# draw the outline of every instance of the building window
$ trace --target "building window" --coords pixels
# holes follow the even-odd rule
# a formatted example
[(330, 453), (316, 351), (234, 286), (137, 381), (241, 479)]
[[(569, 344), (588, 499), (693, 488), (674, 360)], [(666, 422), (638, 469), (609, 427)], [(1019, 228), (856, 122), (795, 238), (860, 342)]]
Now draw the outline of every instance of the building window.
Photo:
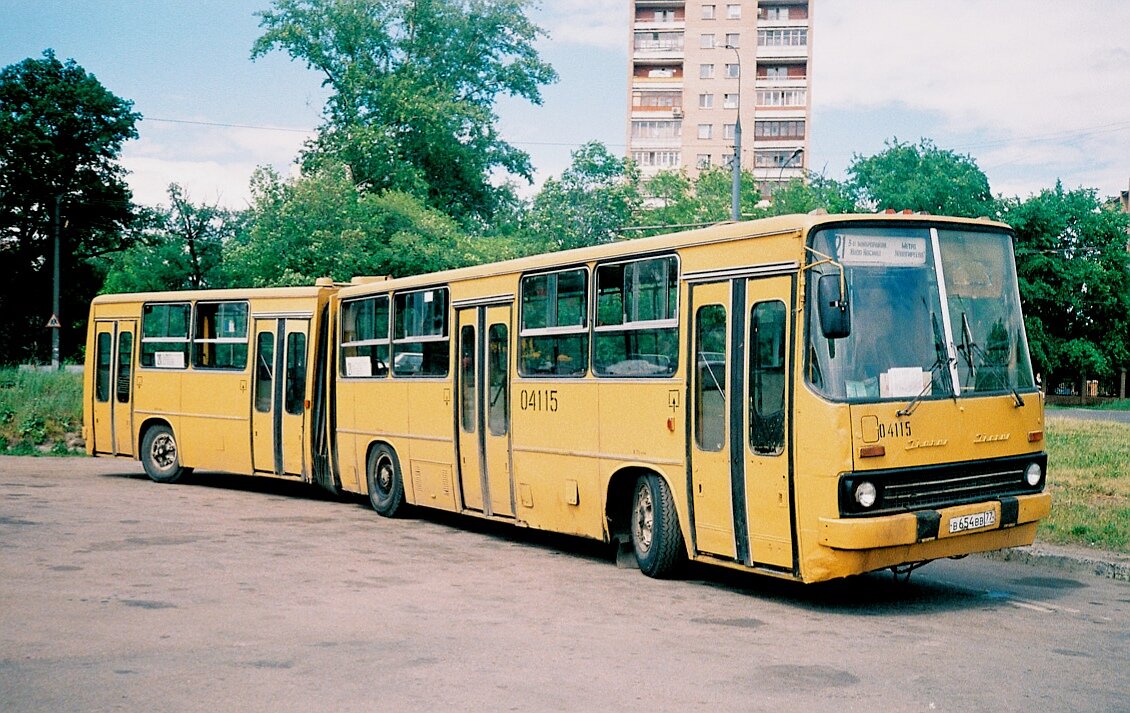
[(735, 20), (741, 18), (741, 9), (742, 9), (740, 4), (727, 4), (727, 15), (728, 19)]
[(754, 153), (755, 167), (764, 168), (799, 168), (803, 167), (803, 162), (798, 154), (797, 150), (792, 148), (781, 148), (783, 149), (759, 150)]
[(715, 35), (711, 33), (709, 34), (704, 34), (700, 35), (700, 48), (705, 49), (711, 49), (715, 47)]
[(806, 103), (806, 90), (802, 89), (787, 89), (783, 90), (758, 90), (756, 93), (756, 102), (758, 106), (784, 107), (803, 107)]
[(699, 109), (709, 109), (713, 108), (714, 100), (714, 95), (709, 93), (699, 94)]
[(702, 19), (711, 20), (716, 19), (716, 7), (714, 4), (702, 5)]
[(682, 32), (637, 32), (634, 36), (634, 49), (643, 51), (650, 50), (682, 50), (684, 46), (684, 36)]
[(714, 76), (714, 64), (701, 64), (700, 67), (700, 75), (699, 75), (701, 79), (712, 79)]
[(738, 93), (725, 93), (724, 98), (723, 109), (734, 109), (738, 108)]
[(774, 22), (781, 21), (787, 21), (789, 18), (789, 11), (788, 7), (780, 6), (767, 6), (760, 9), (760, 14), (763, 19)]
[(665, 110), (681, 107), (682, 103), (682, 96), (680, 92), (637, 92), (633, 92), (633, 108), (646, 111)]
[(698, 124), (698, 138), (702, 140), (708, 140), (712, 138), (712, 128), (713, 128), (711, 124)]
[(736, 135), (736, 124), (723, 124), (723, 138), (729, 140), (733, 140)]
[(725, 37), (726, 39), (726, 47), (738, 48), (740, 45), (740, 33), (727, 33)]
[(739, 78), (740, 74), (740, 65), (736, 63), (727, 63), (725, 66), (725, 74), (726, 78), (731, 79)]
[(599, 265), (596, 272), (596, 324), (594, 328), (594, 372), (600, 376), (625, 377), (662, 377), (674, 374), (678, 364), (678, 262), (674, 255), (631, 262)]
[(765, 68), (766, 78), (770, 80), (784, 80), (788, 79), (788, 70), (787, 66), (781, 65), (776, 66), (769, 66)]
[(658, 150), (656, 151), (634, 151), (632, 157), (636, 164), (642, 167), (673, 168), (678, 167), (680, 163), (680, 151), (666, 151)]
[(711, 164), (711, 154), (698, 154), (696, 157), (696, 167), (699, 169), (704, 169), (708, 168)]
[(805, 120), (760, 120), (755, 122), (755, 136), (759, 139), (803, 139), (805, 135)]
[(632, 122), (632, 139), (662, 139), (679, 137), (681, 132), (681, 120), (637, 120)]
[(792, 28), (790, 29), (770, 29), (758, 30), (758, 46), (807, 46), (807, 28)]
[(654, 14), (654, 22), (667, 23), (676, 21), (676, 12), (673, 10), (656, 10)]
[(519, 372), (524, 376), (584, 376), (588, 362), (587, 273), (583, 268), (558, 272), (527, 276), (522, 279), (520, 288), (521, 311), (519, 341)]

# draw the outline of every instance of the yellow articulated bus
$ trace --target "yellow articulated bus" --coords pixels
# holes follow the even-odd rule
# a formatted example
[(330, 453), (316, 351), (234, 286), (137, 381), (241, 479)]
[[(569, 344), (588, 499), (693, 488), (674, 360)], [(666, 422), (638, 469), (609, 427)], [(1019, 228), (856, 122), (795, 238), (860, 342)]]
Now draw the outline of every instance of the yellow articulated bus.
[(330, 297), (336, 289), (328, 279), (313, 287), (165, 292), (98, 296), (91, 304), (86, 352), (84, 411), (84, 434), (89, 454), (140, 458), (148, 475), (157, 482), (171, 482), (193, 468), (292, 478), (332, 486), (326, 427), (326, 371), (314, 368), (319, 359), (323, 364), (328, 343)]
[[(311, 356), (307, 395), (325, 415), (311, 419), (310, 481), (368, 497), (377, 513), (394, 517), (407, 506), (429, 507), (621, 544), (649, 576), (670, 576), (687, 558), (811, 583), (889, 567), (902, 572), (934, 559), (1029, 544), (1051, 503), (1045, 487), (1042, 397), (1035, 385), (1024, 332), (1009, 227), (995, 222), (909, 215), (803, 215), (737, 223), (439, 273), (328, 288), (324, 360)], [(184, 456), (172, 465), (285, 475), (252, 459), (193, 461), (207, 419), (166, 418), (161, 435)], [(98, 299), (91, 322), (88, 410), (99, 408), (98, 368), (120, 382), (120, 371), (99, 361), (97, 344), (112, 327), (97, 319)], [(142, 401), (137, 388), (130, 432), (151, 475), (159, 459), (140, 427), (158, 407)], [(253, 402), (227, 386), (210, 390), (212, 399), (252, 418)], [(177, 295), (100, 298), (132, 301), (134, 314)], [(182, 385), (198, 378), (194, 345), (183, 354)], [(135, 377), (148, 380), (172, 367), (141, 361)], [(214, 299), (198, 292), (183, 302), (212, 304)], [(254, 351), (256, 328), (239, 343)]]

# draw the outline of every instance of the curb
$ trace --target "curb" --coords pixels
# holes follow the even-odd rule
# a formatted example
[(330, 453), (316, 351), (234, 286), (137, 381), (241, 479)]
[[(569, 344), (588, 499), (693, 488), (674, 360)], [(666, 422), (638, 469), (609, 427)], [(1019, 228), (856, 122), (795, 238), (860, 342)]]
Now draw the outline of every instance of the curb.
[(1082, 575), (1090, 575), (1130, 583), (1130, 556), (1118, 553), (1037, 543), (1033, 545), (989, 552), (981, 553), (983, 557), (994, 560), (1019, 562), (1025, 564), (1042, 566)]

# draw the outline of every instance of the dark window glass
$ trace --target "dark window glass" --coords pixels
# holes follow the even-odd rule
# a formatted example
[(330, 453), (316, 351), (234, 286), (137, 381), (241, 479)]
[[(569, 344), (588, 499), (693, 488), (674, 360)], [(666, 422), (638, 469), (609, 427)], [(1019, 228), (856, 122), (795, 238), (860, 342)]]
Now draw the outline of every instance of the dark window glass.
[(749, 378), (748, 382), (749, 400), (750, 445), (755, 453), (769, 455), (779, 454), (784, 450), (785, 434), (786, 343), (786, 308), (782, 301), (756, 303), (751, 313), (750, 333)]
[(580, 376), (586, 374), (588, 357), (587, 272), (581, 268), (559, 272), (524, 277), (521, 284), (521, 325), (519, 343), (519, 371), (525, 376)]
[(274, 334), (270, 332), (261, 332), (258, 336), (257, 343), (255, 373), (255, 407), (257, 411), (267, 413), (272, 410), (273, 396), (274, 343)]
[(116, 398), (119, 403), (128, 403), (130, 399), (132, 362), (132, 332), (125, 331), (119, 334), (116, 386)]
[(248, 348), (248, 303), (240, 302), (198, 303), (196, 307), (193, 352), (193, 366), (197, 368), (242, 370), (246, 367)]
[(449, 374), (450, 348), (447, 326), (448, 312), (448, 292), (446, 287), (396, 294), (395, 301), (392, 368), (394, 376), (414, 376), (443, 377)]
[(340, 373), (347, 377), (381, 377), (389, 374), (389, 299), (387, 295), (373, 297), (344, 303), (342, 311), (342, 328)]
[(489, 328), (488, 349), (487, 393), (488, 423), (491, 435), (498, 436), (506, 435), (508, 431), (509, 398), (508, 361), (508, 332), (506, 324), (494, 324)]
[(189, 348), (189, 329), (190, 305), (186, 302), (172, 304), (147, 304), (143, 306), (141, 350), (141, 365), (147, 367), (178, 369), (186, 368)]
[(306, 384), (306, 335), (302, 333), (292, 332), (287, 337), (285, 396), (284, 400), (287, 413), (297, 415), (303, 413), (304, 407)]
[(596, 274), (597, 306), (597, 321), (594, 337), (594, 372), (602, 376), (632, 377), (639, 376), (670, 376), (676, 371), (678, 363), (677, 299), (678, 293), (678, 264), (674, 255), (660, 258), (598, 266)]
[(96, 349), (96, 360), (95, 391), (97, 402), (108, 402), (110, 398), (110, 390), (112, 355), (111, 343), (112, 337), (109, 332), (102, 332), (98, 334)]
[(695, 437), (697, 445), (704, 451), (721, 451), (726, 441), (726, 364), (727, 338), (726, 309), (721, 305), (707, 305), (698, 309), (695, 322), (696, 336), (696, 350), (694, 402), (696, 424)]
[(463, 431), (469, 433), (475, 432), (476, 395), (475, 336), (475, 329), (471, 326), (463, 326), (460, 333), (460, 367), (459, 371), (460, 387), (460, 420)]

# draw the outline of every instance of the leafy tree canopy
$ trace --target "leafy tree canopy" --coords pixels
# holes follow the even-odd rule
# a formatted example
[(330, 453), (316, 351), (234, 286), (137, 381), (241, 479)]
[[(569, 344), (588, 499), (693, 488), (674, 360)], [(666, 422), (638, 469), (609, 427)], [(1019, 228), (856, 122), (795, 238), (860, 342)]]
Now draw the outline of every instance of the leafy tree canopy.
[(225, 271), (228, 282), (234, 286), (308, 285), (321, 276), (344, 282), (358, 275), (406, 275), (423, 273), (467, 264), (473, 259), (474, 248), (451, 219), (408, 193), (389, 191), (381, 194), (365, 193), (350, 181), (346, 167), (339, 166), (287, 181), (270, 169), (259, 169), (252, 180), (253, 201), (246, 231), (231, 242), (225, 252)]
[(857, 204), (869, 210), (908, 210), (933, 214), (972, 217), (994, 215), (995, 205), (987, 178), (971, 157), (940, 149), (930, 139), (922, 139), (919, 144), (902, 143), (896, 138), (885, 143), (886, 149), (870, 157), (854, 156), (848, 170), (849, 188), (855, 192)]
[(349, 167), (352, 180), (365, 190), (391, 190), (416, 195), (457, 218), (491, 216), (499, 204), (499, 191), (491, 182), (491, 174), (499, 170), (529, 179), (533, 174), (528, 155), (502, 140), (496, 129), (495, 100), (501, 95), (521, 97), (540, 105), (540, 86), (557, 80), (556, 72), (538, 56), (533, 44), (545, 32), (527, 18), (530, 0), (274, 0), (272, 8), (259, 14), (264, 33), (252, 47), (253, 59), (278, 48), (323, 74), (332, 93), (325, 110), (325, 122), (303, 153), (303, 162), (309, 170), (340, 162)]
[(1113, 205), (1102, 202), (1093, 189), (1065, 190), (1058, 181), (1055, 186), (1025, 200), (1013, 199), (1002, 202), (1002, 219), (1012, 225), (1017, 233), (1016, 255), (1021, 295), (1024, 306), (1026, 325), (1035, 368), (1049, 377), (1047, 383), (1052, 387), (1064, 377), (1106, 378), (1130, 362), (1130, 254), (1126, 253), (1128, 216)]
[(30, 58), (0, 70), (0, 261), (5, 275), (0, 284), (0, 363), (49, 358), (50, 331), (45, 328), (52, 309), (52, 259), (56, 209), (61, 243), (61, 310), (63, 358), (73, 355), (82, 344), (89, 298), (95, 294), (100, 280), (89, 259), (124, 247), (122, 232), (134, 218), (131, 195), (118, 160), (124, 141), (136, 137), (135, 123), (141, 115), (131, 111), (132, 103), (114, 95), (71, 59), (61, 63), (49, 49), (38, 59)]
[(242, 215), (211, 206), (194, 204), (180, 185), (173, 183), (168, 188), (169, 208), (146, 209), (135, 225), (136, 240), (128, 249), (107, 256), (108, 270), (101, 292), (108, 293), (227, 287), (223, 267), (223, 253), (225, 246), (238, 231)]

